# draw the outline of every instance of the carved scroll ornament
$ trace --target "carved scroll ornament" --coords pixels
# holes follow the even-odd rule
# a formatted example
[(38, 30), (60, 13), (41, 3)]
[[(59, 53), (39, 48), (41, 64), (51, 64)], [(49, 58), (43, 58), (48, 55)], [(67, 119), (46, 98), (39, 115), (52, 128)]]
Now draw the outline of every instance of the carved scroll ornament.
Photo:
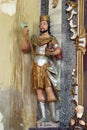
[(53, 0), (52, 4), (54, 9), (55, 7), (56, 9), (58, 2), (58, 0)]

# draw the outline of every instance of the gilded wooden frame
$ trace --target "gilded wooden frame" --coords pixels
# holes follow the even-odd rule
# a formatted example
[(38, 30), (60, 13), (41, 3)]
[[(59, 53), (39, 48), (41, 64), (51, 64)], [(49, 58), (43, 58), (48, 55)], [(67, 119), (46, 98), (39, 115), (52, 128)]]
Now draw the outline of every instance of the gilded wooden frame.
[[(77, 33), (78, 35), (75, 42), (76, 42), (76, 67), (77, 77), (78, 91), (78, 104), (84, 105), (83, 104), (83, 92), (84, 94), (83, 90), (84, 92), (83, 86), (84, 88), (84, 79), (83, 68), (84, 64), (83, 63), (83, 59), (86, 49), (86, 38), (85, 34), (84, 21), (84, 0), (79, 0), (77, 1), (78, 3), (78, 9), (77, 22), (77, 26), (78, 24), (77, 29)], [(82, 44), (80, 44), (81, 41)]]
[[(83, 105), (83, 92), (84, 94), (83, 90), (84, 92), (83, 86), (84, 88), (84, 81), (83, 66), (84, 66), (83, 62), (83, 58), (86, 51), (86, 37), (84, 25), (84, 0), (77, 0), (75, 1), (71, 0), (67, 0), (66, 5), (67, 3), (68, 7), (66, 10), (69, 14), (69, 16), (67, 20), (68, 20), (70, 26), (70, 30), (73, 34), (73, 37), (72, 35), (71, 40), (74, 40), (76, 48), (76, 66), (75, 70), (71, 71), (73, 72), (74, 80), (74, 82), (72, 84), (72, 91), (73, 89), (72, 93), (73, 97), (77, 95), (76, 94), (78, 95), (78, 100), (77, 102), (76, 100), (77, 104)], [(76, 93), (76, 91), (75, 87), (78, 87), (78, 93)], [(73, 16), (75, 15), (75, 17), (73, 20)], [(74, 22), (75, 20), (75, 24)]]

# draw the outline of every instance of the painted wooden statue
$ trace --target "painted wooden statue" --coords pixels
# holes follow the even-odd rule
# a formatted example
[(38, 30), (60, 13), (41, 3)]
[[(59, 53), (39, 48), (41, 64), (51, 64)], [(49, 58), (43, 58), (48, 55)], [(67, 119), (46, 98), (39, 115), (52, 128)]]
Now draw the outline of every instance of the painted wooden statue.
[[(40, 34), (39, 36), (33, 35), (30, 40), (27, 40), (27, 36), (29, 31), (28, 29), (28, 25), (27, 27), (26, 23), (23, 29), (22, 49), (22, 50), (25, 54), (26, 53), (31, 50), (33, 63), (32, 66), (32, 90), (35, 90), (37, 95), (38, 103), (39, 101), (39, 106), (41, 113), (42, 116), (40, 120), (36, 121), (39, 123), (48, 121), (47, 120), (46, 115), (46, 108), (45, 110), (46, 103), (48, 103), (50, 111), (51, 117), (52, 122), (58, 122), (58, 120), (56, 117), (55, 108), (55, 104), (58, 99), (59, 101), (59, 92), (58, 83), (56, 79), (56, 77), (57, 71), (52, 59), (54, 59), (58, 60), (62, 58), (62, 50), (59, 46), (59, 44), (55, 37), (50, 34), (50, 18), (48, 15), (44, 15), (40, 17), (40, 22), (39, 26), (40, 30)], [(44, 95), (44, 91), (45, 93), (47, 95)]]

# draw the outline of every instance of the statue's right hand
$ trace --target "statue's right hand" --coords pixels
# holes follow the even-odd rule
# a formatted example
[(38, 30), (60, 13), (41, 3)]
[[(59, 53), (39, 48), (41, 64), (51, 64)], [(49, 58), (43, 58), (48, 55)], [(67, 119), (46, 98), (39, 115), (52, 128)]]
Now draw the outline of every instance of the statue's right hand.
[(29, 28), (28, 27), (24, 27), (23, 30), (23, 35), (24, 37), (27, 36), (28, 32), (29, 32)]
[(84, 126), (85, 126), (85, 122), (82, 120), (80, 120), (79, 123)]
[(70, 123), (72, 127), (75, 123), (75, 120), (73, 119), (71, 119)]

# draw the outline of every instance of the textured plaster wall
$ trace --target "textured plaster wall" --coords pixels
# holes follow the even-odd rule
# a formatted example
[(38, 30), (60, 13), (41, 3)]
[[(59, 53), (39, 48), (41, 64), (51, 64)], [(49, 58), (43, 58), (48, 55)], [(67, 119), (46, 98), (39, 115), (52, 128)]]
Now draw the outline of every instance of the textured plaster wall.
[(12, 46), (12, 40), (13, 42), (11, 35), (11, 29), (13, 25), (14, 20), (14, 16), (11, 17), (6, 14), (0, 13), (0, 47), (1, 45), (0, 50), (0, 87), (5, 88), (9, 87), (11, 85), (12, 71), (12, 67), (11, 58), (12, 48), (11, 50)]
[[(2, 113), (3, 117), (2, 121), (4, 128), (5, 129), (9, 130), (9, 122), (6, 121), (10, 121), (10, 106), (9, 108), (10, 104), (11, 97), (10, 94), (10, 89), (9, 89), (11, 85), (12, 77), (12, 52), (13, 42), (12, 38), (11, 31), (14, 21), (14, 16), (11, 17), (8, 15), (0, 12), (0, 46), (1, 44), (0, 51), (0, 112)], [(0, 129), (2, 130), (1, 127)]]
[(21, 50), (22, 30), (20, 27), (20, 22), (23, 21), (28, 23), (30, 31), (30, 37), (34, 32), (34, 34), (38, 34), (38, 27), (40, 8), (40, 1), (38, 0), (34, 1), (30, 0), (17, 0), (16, 10), (16, 14), (12, 16), (10, 16), (1, 12), (0, 13), (0, 46), (1, 44), (0, 51), (0, 111), (3, 115), (3, 120), (2, 120), (5, 130), (25, 130), (32, 126), (35, 126), (36, 117), (35, 112), (36, 114), (35, 102), (36, 104), (35, 96), (31, 93), (30, 84), (31, 63), (31, 58), (30, 54), (23, 54), (23, 52)]

